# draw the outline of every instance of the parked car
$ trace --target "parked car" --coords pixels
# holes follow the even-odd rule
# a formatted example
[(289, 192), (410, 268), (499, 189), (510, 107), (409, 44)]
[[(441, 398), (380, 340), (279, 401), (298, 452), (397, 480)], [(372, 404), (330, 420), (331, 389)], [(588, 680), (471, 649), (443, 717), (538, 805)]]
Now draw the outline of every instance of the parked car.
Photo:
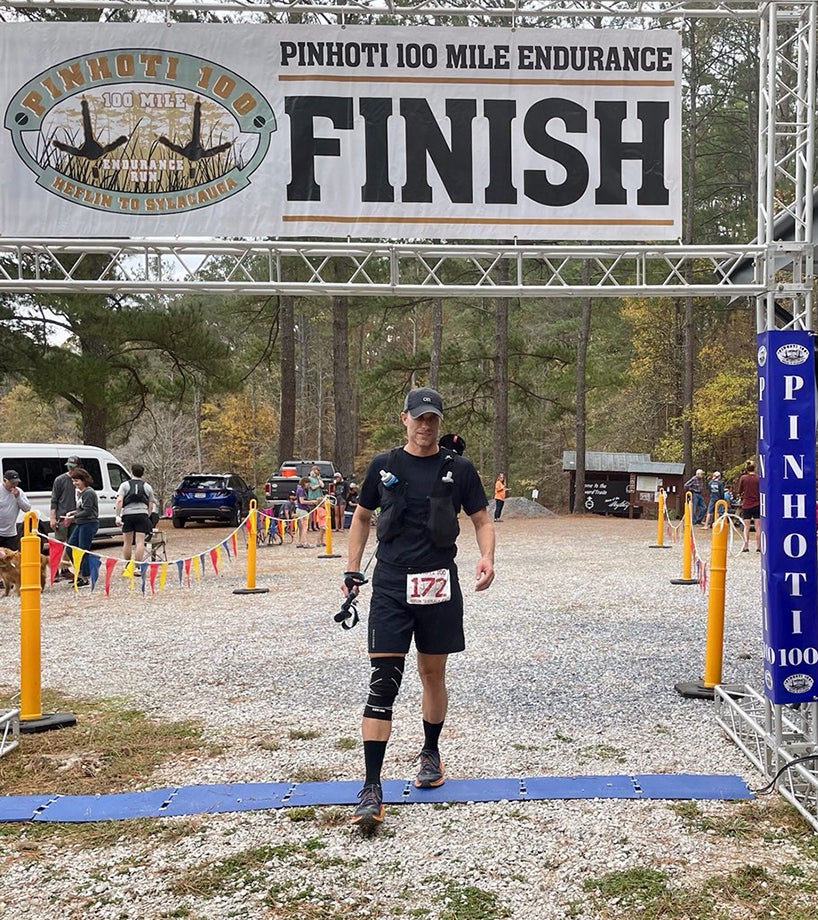
[(173, 528), (183, 528), (187, 521), (217, 521), (237, 526), (248, 513), (251, 500), (255, 499), (253, 487), (247, 484), (242, 477), (234, 473), (191, 473), (186, 475), (173, 493), (171, 505)]
[[(114, 455), (99, 447), (81, 444), (41, 443), (5, 443), (0, 443), (0, 466), (1, 470), (14, 469), (20, 477), (20, 487), (25, 493), (39, 519), (38, 529), (44, 535), (50, 532), (49, 520), (51, 491), (55, 477), (66, 471), (66, 458), (75, 456), (92, 477), (92, 486), (97, 494), (99, 509), (99, 528), (94, 538), (96, 542), (121, 535), (121, 527), (116, 525), (115, 503), (118, 489), (122, 482), (130, 479), (130, 474)], [(23, 512), (18, 515), (18, 527), (22, 526)]]
[(331, 494), (333, 489), (334, 465), (331, 461), (321, 460), (302, 460), (287, 461), (281, 465), (280, 469), (269, 477), (264, 486), (265, 497), (268, 503), (268, 507), (276, 511), (282, 502), (286, 501), (290, 492), (294, 491), (300, 479), (309, 475), (312, 468), (318, 466), (324, 484), (325, 492)]

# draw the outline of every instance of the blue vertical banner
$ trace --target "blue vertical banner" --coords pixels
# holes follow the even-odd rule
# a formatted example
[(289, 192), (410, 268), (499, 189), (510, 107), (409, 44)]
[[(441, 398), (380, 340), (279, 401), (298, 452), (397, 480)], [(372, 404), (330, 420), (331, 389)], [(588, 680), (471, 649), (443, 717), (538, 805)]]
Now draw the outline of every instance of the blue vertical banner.
[(771, 330), (757, 336), (759, 436), (758, 443), (761, 505), (762, 595), (765, 694), (773, 704), (791, 704), (818, 700), (818, 615), (815, 458), (816, 444), (814, 334), (799, 330)]

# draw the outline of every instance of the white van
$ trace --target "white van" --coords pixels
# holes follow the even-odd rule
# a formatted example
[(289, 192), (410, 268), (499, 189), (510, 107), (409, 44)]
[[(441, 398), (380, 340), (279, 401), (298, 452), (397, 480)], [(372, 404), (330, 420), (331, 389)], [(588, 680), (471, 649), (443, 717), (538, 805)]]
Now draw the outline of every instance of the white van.
[(58, 475), (67, 471), (65, 464), (67, 457), (78, 456), (80, 466), (87, 470), (93, 479), (92, 486), (97, 493), (99, 505), (99, 528), (95, 540), (121, 535), (121, 528), (115, 524), (115, 507), (117, 491), (122, 482), (131, 478), (125, 467), (107, 450), (93, 446), (77, 444), (31, 443), (0, 443), (0, 467), (4, 473), (7, 469), (14, 469), (20, 476), (20, 487), (30, 501), (40, 520), (40, 532), (49, 532), (50, 500), (53, 482)]

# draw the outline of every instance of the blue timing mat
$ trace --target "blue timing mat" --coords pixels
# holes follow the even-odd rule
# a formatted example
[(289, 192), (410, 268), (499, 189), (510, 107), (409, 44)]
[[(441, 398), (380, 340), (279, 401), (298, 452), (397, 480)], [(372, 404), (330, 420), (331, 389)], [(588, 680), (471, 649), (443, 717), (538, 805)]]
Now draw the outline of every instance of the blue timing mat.
[[(356, 804), (361, 781), (286, 783), (245, 783), (176, 787), (116, 794), (65, 796), (56, 794), (0, 796), (0, 822), (51, 821), (71, 823), (299, 807)], [(678, 774), (636, 774), (632, 775), (465, 779), (449, 779), (441, 786), (431, 789), (416, 789), (411, 780), (388, 780), (383, 783), (384, 803), (393, 804), (516, 801), (556, 799), (693, 799), (736, 800), (754, 798), (745, 782), (735, 775)]]

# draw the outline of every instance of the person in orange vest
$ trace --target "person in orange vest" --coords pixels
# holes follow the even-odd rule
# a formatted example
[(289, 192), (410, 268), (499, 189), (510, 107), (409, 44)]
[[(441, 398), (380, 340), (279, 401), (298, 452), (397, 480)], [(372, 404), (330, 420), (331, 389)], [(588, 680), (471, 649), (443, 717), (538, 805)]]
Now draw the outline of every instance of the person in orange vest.
[(494, 511), (494, 523), (500, 522), (501, 515), (507, 494), (507, 489), (504, 472), (497, 475), (494, 488), (494, 498), (495, 502)]

